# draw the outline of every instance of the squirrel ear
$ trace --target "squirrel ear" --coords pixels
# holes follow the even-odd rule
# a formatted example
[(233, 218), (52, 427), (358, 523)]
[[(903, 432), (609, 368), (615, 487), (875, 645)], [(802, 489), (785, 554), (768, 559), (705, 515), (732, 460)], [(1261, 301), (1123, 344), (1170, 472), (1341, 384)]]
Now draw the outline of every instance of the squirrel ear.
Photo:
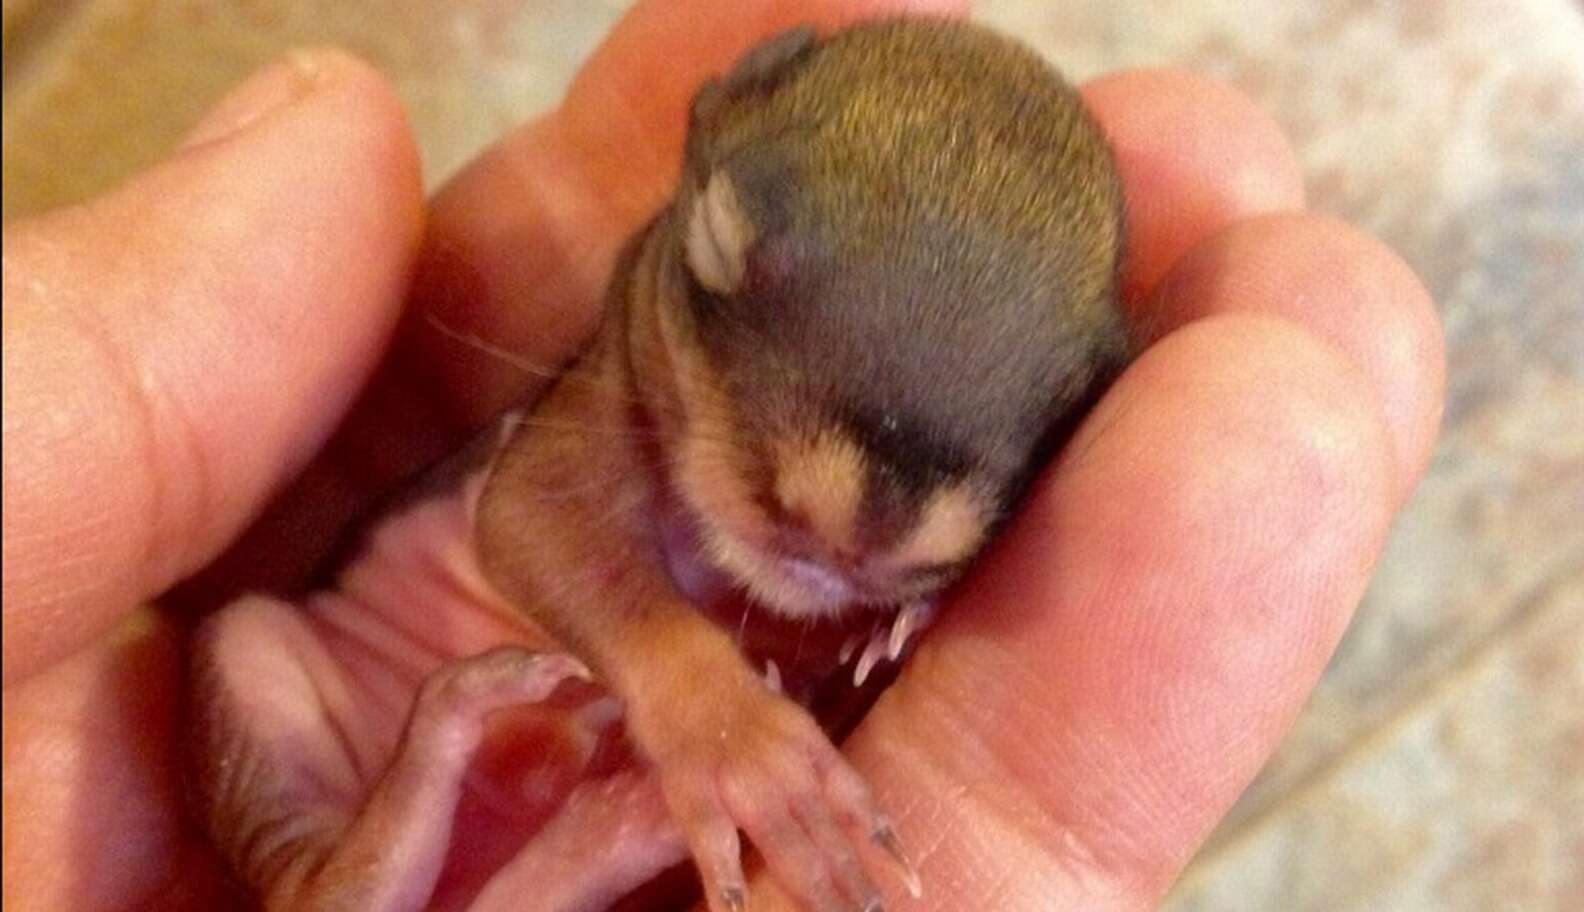
[(706, 82), (695, 96), (691, 109), (692, 123), (708, 122), (726, 100), (748, 93), (768, 91), (813, 50), (817, 42), (816, 32), (807, 25), (785, 31), (763, 42), (746, 52), (726, 74)]
[(702, 191), (695, 195), (687, 221), (685, 235), (686, 261), (696, 280), (706, 289), (720, 295), (733, 295), (742, 285), (749, 249), (757, 237), (755, 227), (742, 207), (735, 185), (724, 169), (718, 169), (710, 175)]

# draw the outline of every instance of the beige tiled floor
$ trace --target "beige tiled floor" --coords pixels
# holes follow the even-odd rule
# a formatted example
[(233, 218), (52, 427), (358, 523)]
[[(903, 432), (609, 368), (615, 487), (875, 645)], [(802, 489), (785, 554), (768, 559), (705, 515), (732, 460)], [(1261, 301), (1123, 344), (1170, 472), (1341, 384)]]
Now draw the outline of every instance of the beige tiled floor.
[(261, 0), (234, 3), (209, 0), (6, 0), (3, 172), (5, 217), (75, 200), (158, 158), (230, 85), (293, 45), (337, 43), (377, 63), (391, 76), (410, 111), (432, 184), (450, 173), (508, 127), (556, 103), (577, 64), (626, 8), (620, 0), (458, 0), (440, 3)]
[[(1314, 699), (1282, 750), (1192, 866), (1169, 904), (1177, 910), (1570, 910), (1584, 908), (1584, 381), (1584, 4), (1567, 0), (1471, 0), (1397, 3), (1338, 0), (1301, 4), (1079, 0), (1060, 4), (999, 0), (982, 4), (977, 15), (1027, 38), (1078, 77), (1141, 63), (1186, 65), (1229, 79), (1263, 101), (1297, 141), (1315, 206), (1363, 225), (1403, 252), (1431, 286), (1447, 324), (1451, 376), (1444, 436), (1430, 474), (1398, 525), (1367, 600)], [(234, 79), (291, 43), (337, 42), (363, 53), (389, 71), (412, 112), (431, 182), (441, 179), (508, 125), (553, 103), (575, 65), (626, 6), (621, 2), (461, 0), (444, 4), (339, 3), (334, 0), (265, 0), (230, 5), (196, 0), (4, 0), (4, 211), (7, 217), (79, 198), (154, 158)]]

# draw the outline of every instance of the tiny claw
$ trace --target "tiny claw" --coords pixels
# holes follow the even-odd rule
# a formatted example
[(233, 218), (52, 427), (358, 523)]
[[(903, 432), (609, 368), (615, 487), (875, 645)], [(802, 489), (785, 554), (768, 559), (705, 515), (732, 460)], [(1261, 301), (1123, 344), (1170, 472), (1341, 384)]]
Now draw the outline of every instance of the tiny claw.
[(852, 634), (845, 640), (840, 648), (838, 655), (839, 664), (844, 665), (852, 659), (863, 639), (860, 634)]
[(910, 633), (906, 621), (906, 615), (899, 615), (895, 621), (890, 631), (887, 648), (887, 658), (892, 661), (897, 660), (905, 647)]
[(886, 644), (885, 638), (877, 633), (865, 649), (855, 668), (853, 682), (855, 687), (861, 687), (875, 667), (881, 660), (885, 654)]
[(767, 687), (772, 691), (778, 694), (782, 693), (783, 689), (781, 672), (777, 664), (774, 659), (767, 659), (765, 667), (764, 678)]
[(720, 895), (721, 900), (730, 912), (746, 912), (746, 896), (745, 889), (739, 885), (721, 888)]
[(571, 656), (566, 656), (568, 663), (568, 676), (586, 682), (592, 682), (594, 678), (592, 671), (582, 662)]
[(917, 899), (922, 896), (923, 887), (921, 878), (908, 856), (891, 824), (883, 821), (873, 831), (872, 838), (896, 863), (900, 868), (904, 885), (911, 897)]
[(888, 657), (893, 661), (899, 658), (911, 639), (929, 624), (933, 614), (933, 606), (927, 602), (913, 602), (902, 609), (893, 621), (888, 646)]
[(887, 653), (890, 660), (895, 661), (901, 654), (916, 627), (918, 614), (914, 606), (910, 605), (900, 610), (894, 620), (890, 630)]

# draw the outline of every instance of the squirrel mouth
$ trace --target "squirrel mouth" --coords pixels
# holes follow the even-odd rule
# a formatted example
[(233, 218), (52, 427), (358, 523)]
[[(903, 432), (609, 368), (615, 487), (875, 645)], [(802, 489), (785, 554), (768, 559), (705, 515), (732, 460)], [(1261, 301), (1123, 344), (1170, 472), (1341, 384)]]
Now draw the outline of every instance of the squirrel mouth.
[(793, 583), (823, 601), (845, 604), (862, 600), (862, 593), (848, 577), (817, 562), (799, 557), (783, 557), (778, 561), (780, 571)]

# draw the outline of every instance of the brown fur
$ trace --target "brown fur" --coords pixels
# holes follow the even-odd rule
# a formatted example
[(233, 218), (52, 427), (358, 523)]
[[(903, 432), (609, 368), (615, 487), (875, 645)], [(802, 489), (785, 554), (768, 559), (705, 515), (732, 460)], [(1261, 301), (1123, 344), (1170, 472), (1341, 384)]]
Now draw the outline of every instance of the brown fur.
[[(647, 230), (613, 284), (611, 308), (593, 350), (539, 407), (537, 417), (566, 431), (527, 427), (510, 444), (484, 494), (477, 531), (482, 564), (501, 592), (570, 646), (626, 701), (632, 738), (653, 764), (718, 902), (734, 905), (735, 849), (700, 838), (740, 827), (757, 840), (788, 804), (811, 806), (779, 769), (790, 755), (832, 756), (830, 745), (763, 689), (723, 629), (684, 600), (669, 579), (652, 517), (679, 510), (692, 524), (705, 555), (752, 598), (789, 616), (829, 616), (858, 603), (890, 607), (930, 597), (958, 575), (1024, 493), (1034, 473), (1125, 360), (1128, 348), (1116, 302), (1122, 202), (1106, 145), (1072, 90), (1027, 50), (973, 26), (901, 21), (854, 29), (821, 43), (801, 31), (770, 41), (696, 99), (680, 196)], [(765, 804), (723, 817), (716, 788)], [(783, 885), (798, 887), (798, 873), (781, 870)]]

